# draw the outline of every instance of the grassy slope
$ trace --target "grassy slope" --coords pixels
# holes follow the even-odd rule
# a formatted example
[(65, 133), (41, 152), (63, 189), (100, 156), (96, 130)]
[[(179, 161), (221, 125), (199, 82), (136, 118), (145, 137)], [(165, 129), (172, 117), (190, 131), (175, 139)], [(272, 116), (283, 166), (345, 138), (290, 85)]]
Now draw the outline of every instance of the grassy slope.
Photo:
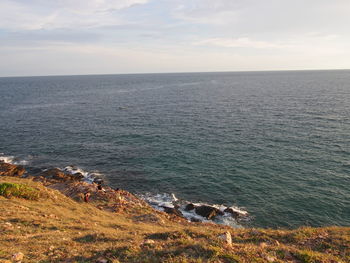
[[(0, 183), (8, 182), (24, 184), (39, 190), (41, 197), (36, 201), (19, 198), (7, 198), (0, 196), (0, 262), (9, 262), (13, 253), (22, 252), (25, 256), (23, 262), (95, 262), (99, 259), (106, 259), (110, 262), (350, 262), (350, 228), (340, 227), (318, 228), (302, 228), (290, 231), (284, 230), (248, 229), (237, 230), (222, 226), (198, 223), (188, 223), (181, 220), (172, 220), (162, 213), (158, 213), (147, 207), (134, 208), (130, 211), (115, 213), (100, 210), (91, 203), (84, 203), (70, 199), (59, 192), (45, 187), (41, 184), (30, 180), (10, 177), (0, 177)], [(224, 233), (229, 230), (232, 235), (232, 246), (228, 245), (217, 236)]]

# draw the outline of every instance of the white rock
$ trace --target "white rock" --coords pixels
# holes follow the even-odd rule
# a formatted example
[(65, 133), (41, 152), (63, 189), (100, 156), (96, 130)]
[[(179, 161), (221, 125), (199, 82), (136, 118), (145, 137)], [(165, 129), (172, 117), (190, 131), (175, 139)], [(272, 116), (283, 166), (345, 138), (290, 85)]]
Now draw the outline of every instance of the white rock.
[(153, 244), (156, 242), (154, 240), (148, 239), (144, 241), (143, 244)]
[(226, 241), (227, 245), (231, 246), (232, 244), (232, 237), (229, 231), (227, 231), (227, 232), (219, 236), (219, 238), (224, 239), (222, 240)]
[(16, 253), (12, 255), (12, 259), (13, 261), (18, 263), (22, 261), (24, 257), (24, 254), (20, 252)]
[(97, 263), (108, 263), (108, 260), (104, 258), (98, 258), (96, 262)]

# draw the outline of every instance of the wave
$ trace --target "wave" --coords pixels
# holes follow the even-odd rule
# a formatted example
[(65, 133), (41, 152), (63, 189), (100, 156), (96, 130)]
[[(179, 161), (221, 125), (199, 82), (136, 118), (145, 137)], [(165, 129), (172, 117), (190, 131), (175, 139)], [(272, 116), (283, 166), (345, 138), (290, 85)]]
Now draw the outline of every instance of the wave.
[(101, 179), (104, 177), (101, 173), (97, 171), (93, 171), (91, 172), (83, 170), (83, 169), (73, 165), (69, 165), (71, 166), (67, 166), (62, 169), (63, 168), (57, 168), (59, 169), (66, 173), (74, 175), (75, 174), (79, 173), (83, 175), (84, 177), (84, 181), (91, 183), (95, 181), (97, 179)]
[(12, 164), (16, 165), (20, 165), (25, 166), (23, 165), (28, 165), (29, 161), (27, 160), (22, 159), (12, 156), (7, 156), (3, 154), (5, 153), (0, 153), (0, 162), (3, 162)]
[[(191, 202), (184, 200), (179, 199), (172, 193), (165, 193), (155, 194), (147, 193), (145, 194), (138, 194), (138, 198), (139, 197), (144, 200), (148, 203), (154, 208), (160, 211), (164, 211), (166, 207), (167, 208), (177, 208), (183, 215), (187, 220), (192, 221), (211, 222), (226, 225), (237, 228), (242, 228), (241, 223), (245, 221), (250, 221), (251, 218), (248, 212), (242, 208), (234, 206), (227, 207), (223, 205), (211, 204), (199, 202)], [(192, 204), (196, 206), (209, 206), (218, 209), (222, 212), (222, 215), (218, 215), (214, 217), (214, 219), (210, 220), (200, 215), (196, 214), (195, 210), (188, 211), (187, 212), (185, 208), (187, 204)], [(231, 213), (224, 211), (230, 209), (239, 215), (238, 218), (233, 217)]]

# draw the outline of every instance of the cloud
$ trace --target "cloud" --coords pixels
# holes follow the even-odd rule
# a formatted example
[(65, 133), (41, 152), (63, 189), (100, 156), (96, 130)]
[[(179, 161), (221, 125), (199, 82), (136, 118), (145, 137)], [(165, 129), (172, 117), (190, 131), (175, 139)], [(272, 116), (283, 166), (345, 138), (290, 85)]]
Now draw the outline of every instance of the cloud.
[(302, 35), (292, 35), (282, 41), (272, 41), (274, 40), (267, 41), (254, 39), (246, 37), (236, 38), (208, 38), (196, 41), (191, 44), (195, 47), (201, 46), (206, 47), (209, 49), (219, 49), (223, 52), (229, 53), (233, 52), (240, 52), (243, 54), (251, 53), (255, 51), (257, 52), (255, 54), (277, 55), (286, 56), (286, 54), (292, 54), (295, 56), (303, 57), (312, 56), (336, 56), (349, 55), (348, 46), (350, 42), (349, 38), (341, 37), (335, 34), (329, 35), (325, 35), (313, 32), (315, 33), (311, 33)]
[(212, 46), (230, 48), (248, 48), (261, 49), (282, 48), (292, 47), (292, 45), (281, 44), (270, 42), (261, 41), (255, 40), (250, 39), (250, 38), (243, 37), (241, 38), (235, 38), (237, 39), (229, 38), (211, 38), (203, 40), (196, 42), (192, 43), (195, 45), (199, 45)]
[(0, 75), (26, 75), (140, 72), (243, 70), (276, 69), (329, 68), (349, 68), (350, 55), (349, 12), (350, 0), (283, 0), (121, 0), (0, 0)]
[(35, 30), (46, 29), (69, 28), (84, 28), (104, 26), (118, 25), (122, 23), (122, 19), (115, 13), (119, 10), (126, 9), (138, 4), (145, 4), (149, 0), (76, 0), (72, 1), (68, 0), (46, 1), (37, 0), (19, 1), (14, 1), (4, 0), (0, 2), (0, 28), (8, 30)]

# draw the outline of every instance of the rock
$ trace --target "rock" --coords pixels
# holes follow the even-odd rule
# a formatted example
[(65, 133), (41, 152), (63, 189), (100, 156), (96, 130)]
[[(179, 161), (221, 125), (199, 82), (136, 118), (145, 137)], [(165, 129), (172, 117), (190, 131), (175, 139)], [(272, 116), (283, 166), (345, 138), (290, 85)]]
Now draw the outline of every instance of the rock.
[(231, 208), (230, 209), (229, 207), (225, 209), (224, 212), (229, 213), (233, 216), (231, 217), (238, 218), (240, 215), (240, 213), (239, 213)]
[(154, 244), (155, 242), (155, 241), (150, 239), (146, 239), (142, 244), (146, 245), (149, 244)]
[(195, 205), (191, 203), (190, 203), (186, 205), (185, 210), (186, 211), (190, 211), (194, 209), (195, 209)]
[(272, 256), (268, 255), (267, 254), (266, 259), (268, 262), (275, 262), (276, 260), (276, 258)]
[(103, 183), (103, 179), (101, 178), (96, 178), (92, 181), (97, 184), (102, 184)]
[(0, 176), (16, 176), (20, 177), (25, 173), (25, 169), (21, 166), (19, 166), (12, 164), (8, 163), (0, 162)]
[(101, 257), (97, 259), (96, 262), (97, 263), (108, 263), (108, 260), (104, 258)]
[(40, 177), (43, 178), (51, 183), (55, 183), (73, 181), (79, 181), (83, 179), (84, 177), (81, 173), (69, 174), (64, 172), (57, 168), (53, 168), (48, 170), (47, 170), (39, 174)]
[(194, 217), (191, 217), (190, 221), (193, 222), (203, 222), (199, 219)]
[(75, 173), (74, 172), (73, 176), (80, 179), (84, 178), (83, 174), (79, 172)]
[(211, 219), (218, 215), (222, 215), (225, 214), (218, 209), (214, 207), (205, 205), (200, 205), (202, 206), (195, 207), (195, 211), (197, 214), (207, 218), (207, 219)]
[(17, 253), (16, 253), (12, 255), (12, 259), (14, 262), (18, 262), (18, 263), (22, 261), (24, 257), (24, 254), (20, 252), (19, 252)]
[(226, 232), (218, 237), (225, 241), (227, 245), (231, 246), (232, 244), (232, 237), (229, 231)]
[(180, 210), (176, 209), (178, 208), (174, 208), (166, 207), (162, 206), (162, 208), (165, 210), (163, 211), (169, 214), (173, 214), (180, 217), (183, 217), (183, 215)]

